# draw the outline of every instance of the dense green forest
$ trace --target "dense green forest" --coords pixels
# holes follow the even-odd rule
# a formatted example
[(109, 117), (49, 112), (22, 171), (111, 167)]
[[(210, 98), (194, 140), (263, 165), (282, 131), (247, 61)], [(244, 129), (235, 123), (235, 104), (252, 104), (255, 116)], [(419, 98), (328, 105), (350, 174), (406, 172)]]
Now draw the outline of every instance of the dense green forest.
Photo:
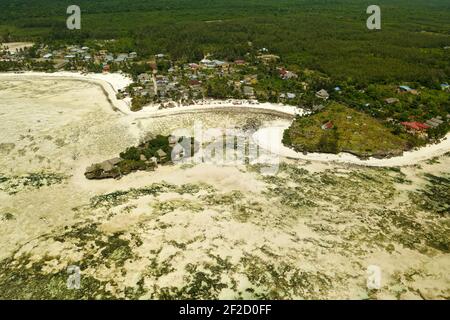
[(114, 44), (116, 51), (136, 51), (142, 56), (149, 56), (161, 52), (170, 54), (174, 60), (200, 60), (206, 52), (214, 54), (219, 58), (231, 59), (244, 57), (250, 42), (257, 48), (265, 47), (280, 55), (288, 67), (313, 69), (323, 73), (336, 80), (366, 84), (374, 82), (389, 83), (400, 81), (420, 82), (426, 86), (447, 80), (450, 75), (450, 50), (444, 48), (450, 46), (450, 2), (445, 0), (381, 0), (377, 2), (382, 11), (382, 30), (371, 31), (366, 28), (366, 9), (371, 2), (364, 0), (146, 0), (127, 1), (123, 0), (80, 0), (76, 2), (82, 9), (82, 30), (70, 31), (65, 28), (66, 8), (73, 2), (64, 0), (0, 0), (0, 41), (34, 40), (72, 42), (85, 42), (91, 39), (118, 39)]

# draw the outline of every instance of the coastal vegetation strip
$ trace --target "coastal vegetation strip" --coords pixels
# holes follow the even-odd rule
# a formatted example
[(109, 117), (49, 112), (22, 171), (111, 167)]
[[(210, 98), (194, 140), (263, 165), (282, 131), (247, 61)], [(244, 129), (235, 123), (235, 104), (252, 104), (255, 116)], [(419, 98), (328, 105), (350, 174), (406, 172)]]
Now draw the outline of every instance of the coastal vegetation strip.
[(397, 156), (401, 155), (404, 151), (411, 147), (405, 135), (394, 135), (391, 130), (375, 119), (371, 117), (340, 104), (334, 103), (329, 105), (327, 109), (308, 117), (298, 117), (293, 123), (290, 128), (285, 131), (283, 138), (283, 143), (298, 152), (312, 152), (331, 153), (336, 154), (342, 152), (350, 153), (362, 158), (374, 157), (379, 158)]
[(27, 190), (39, 189), (43, 187), (47, 187), (56, 184), (60, 184), (64, 182), (68, 177), (62, 174), (57, 173), (41, 172), (36, 172), (34, 173), (29, 173), (18, 176), (5, 175), (0, 173), (0, 191), (6, 192), (10, 195), (12, 195), (22, 191)]

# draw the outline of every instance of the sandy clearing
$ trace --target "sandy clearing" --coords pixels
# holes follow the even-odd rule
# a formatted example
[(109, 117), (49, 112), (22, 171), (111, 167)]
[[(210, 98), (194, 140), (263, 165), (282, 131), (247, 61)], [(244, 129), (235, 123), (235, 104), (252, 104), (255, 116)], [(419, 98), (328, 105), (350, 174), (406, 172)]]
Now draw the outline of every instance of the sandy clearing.
[(11, 42), (9, 43), (1, 43), (1, 48), (8, 48), (7, 51), (11, 53), (13, 53), (17, 51), (18, 50), (31, 47), (35, 44), (31, 42)]

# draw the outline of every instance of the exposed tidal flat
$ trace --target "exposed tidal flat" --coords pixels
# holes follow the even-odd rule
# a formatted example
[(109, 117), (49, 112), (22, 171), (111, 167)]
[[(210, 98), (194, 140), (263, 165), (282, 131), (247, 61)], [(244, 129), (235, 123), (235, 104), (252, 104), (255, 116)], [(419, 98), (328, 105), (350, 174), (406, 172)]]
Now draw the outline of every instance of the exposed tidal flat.
[[(338, 298), (365, 299), (450, 299), (449, 215), (450, 211), (450, 153), (403, 168), (371, 168), (352, 164), (282, 159), (277, 175), (262, 176), (257, 165), (188, 164), (160, 167), (156, 171), (132, 173), (119, 180), (89, 181), (82, 174), (88, 165), (114, 157), (149, 134), (169, 134), (179, 128), (190, 128), (199, 120), (205, 128), (245, 127), (251, 124), (262, 128), (286, 121), (272, 115), (236, 112), (204, 112), (153, 118), (136, 119), (113, 111), (101, 88), (88, 82), (44, 79), (0, 80), (0, 298), (60, 298), (64, 299), (121, 298), (163, 299), (172, 298), (232, 298), (317, 299)], [(383, 273), (380, 290), (368, 290), (366, 268), (371, 265), (378, 265)], [(81, 289), (67, 290), (67, 269), (71, 264), (81, 268)]]

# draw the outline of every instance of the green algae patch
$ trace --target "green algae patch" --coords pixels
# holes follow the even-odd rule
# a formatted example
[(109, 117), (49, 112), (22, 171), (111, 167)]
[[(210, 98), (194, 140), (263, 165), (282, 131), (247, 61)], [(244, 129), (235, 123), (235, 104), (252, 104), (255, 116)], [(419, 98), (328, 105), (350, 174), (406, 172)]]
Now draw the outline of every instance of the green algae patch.
[(11, 195), (24, 191), (32, 190), (50, 186), (63, 183), (67, 178), (67, 176), (62, 174), (56, 173), (39, 172), (37, 173), (28, 173), (23, 175), (17, 176), (11, 176), (5, 175), (0, 173), (0, 191), (3, 191)]

